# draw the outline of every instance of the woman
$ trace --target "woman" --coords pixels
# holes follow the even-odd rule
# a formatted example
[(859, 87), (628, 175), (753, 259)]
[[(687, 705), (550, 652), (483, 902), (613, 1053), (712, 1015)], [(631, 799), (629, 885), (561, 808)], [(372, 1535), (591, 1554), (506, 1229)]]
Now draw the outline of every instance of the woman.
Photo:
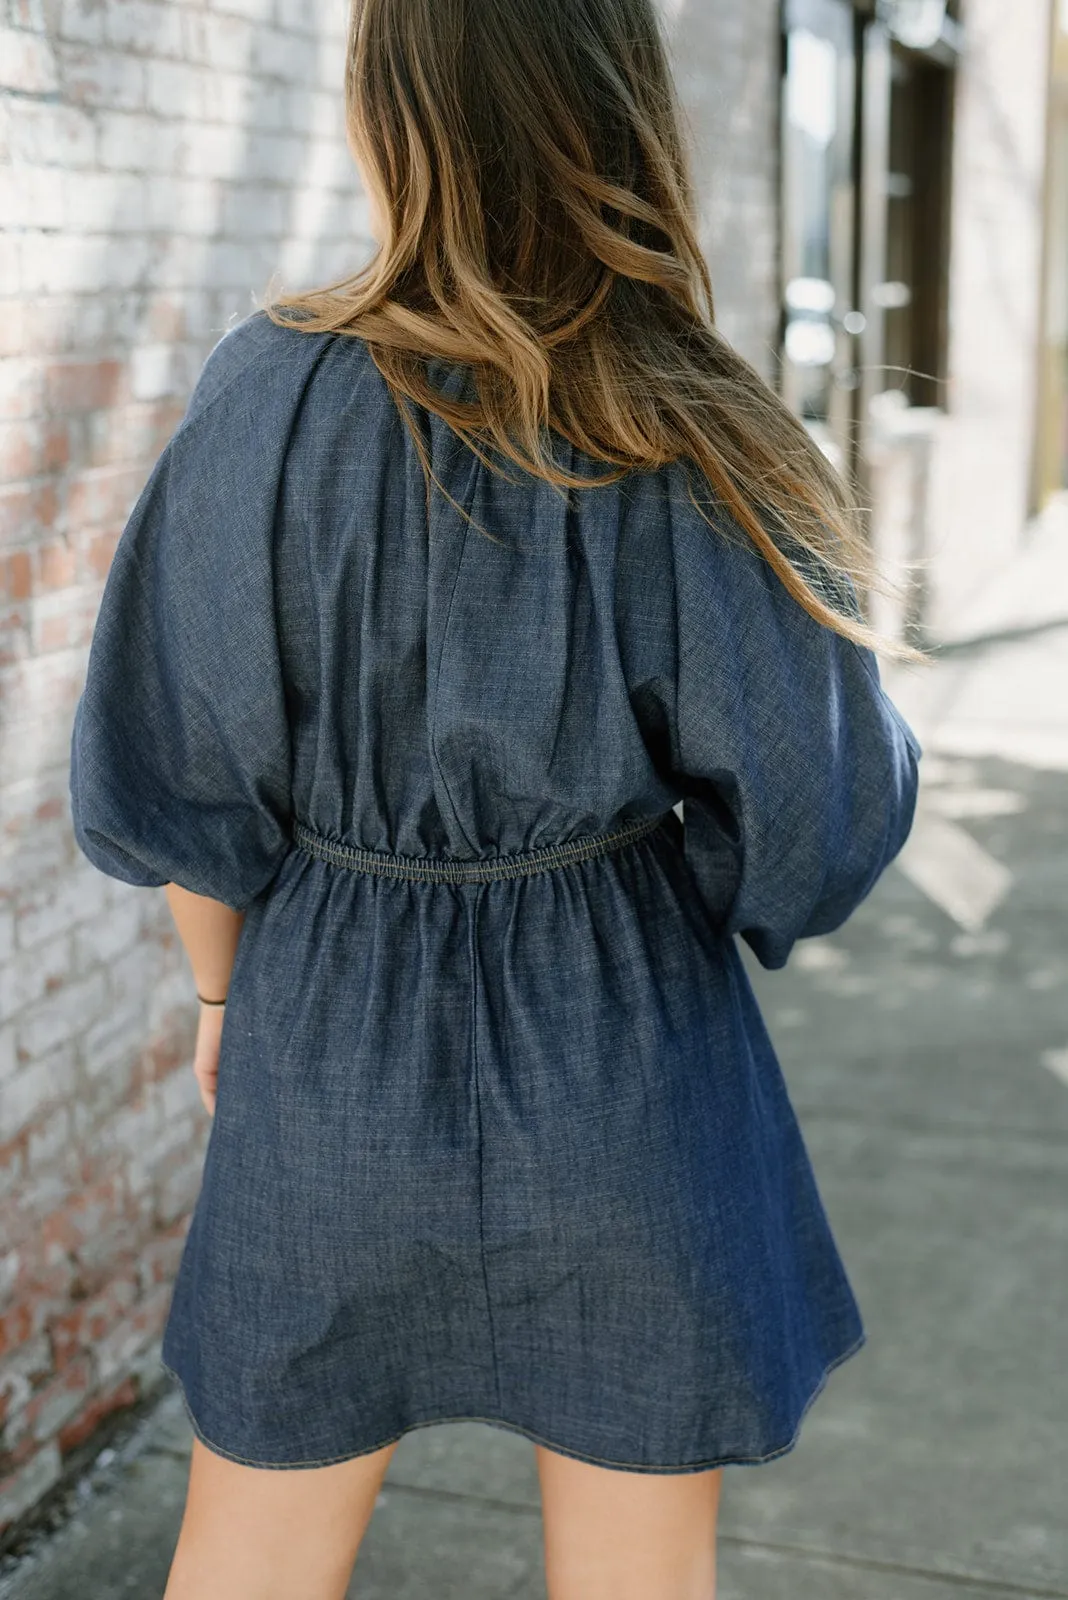
[(840, 927), (903, 844), (912, 822), (920, 745), (881, 687), (874, 649), (925, 659), (870, 632), (856, 594), (878, 584), (847, 492), (803, 428), (716, 332), (671, 78), (650, 0), (356, 0), (346, 75), (351, 143), (375, 206), (379, 251), (352, 280), (273, 303), (219, 343), (123, 534), (104, 593), (72, 740), (71, 802), (78, 845), (100, 869), (131, 884), (165, 886), (203, 1003), (194, 1067), (213, 1126), (162, 1347), (196, 1430), (186, 1508), (166, 1600), (332, 1600), (342, 1596), (396, 1441), (413, 1427), (473, 1418), (523, 1433), (537, 1448), (550, 1600), (710, 1600), (722, 1467), (770, 1460), (793, 1448), (807, 1406), (866, 1335), (734, 936), (777, 969), (798, 939)]

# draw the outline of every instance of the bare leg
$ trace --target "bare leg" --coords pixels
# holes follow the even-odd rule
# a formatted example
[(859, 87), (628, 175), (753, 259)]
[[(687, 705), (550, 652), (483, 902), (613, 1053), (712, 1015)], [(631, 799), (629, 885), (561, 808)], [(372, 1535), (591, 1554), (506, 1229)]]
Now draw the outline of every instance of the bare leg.
[(320, 1468), (270, 1469), (243, 1466), (213, 1452), (194, 1437), (186, 1504), (164, 1600), (343, 1600), (351, 1578), (356, 1556), (396, 1443), (370, 1454)]
[(549, 1600), (686, 1600), (714, 1600), (716, 1577), (716, 1529), (723, 1468), (690, 1474), (647, 1474), (597, 1467), (535, 1445), (543, 1509), (545, 1560)]

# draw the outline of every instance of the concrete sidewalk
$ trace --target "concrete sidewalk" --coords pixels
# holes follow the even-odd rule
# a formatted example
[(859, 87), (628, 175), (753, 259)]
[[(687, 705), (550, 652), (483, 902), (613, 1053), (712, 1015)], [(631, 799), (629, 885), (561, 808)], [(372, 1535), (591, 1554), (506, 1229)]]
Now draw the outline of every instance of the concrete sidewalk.
[[(868, 1332), (868, 1345), (833, 1375), (806, 1417), (795, 1451), (771, 1464), (727, 1471), (721, 1519), (720, 1600), (1068, 1600), (1068, 929), (1068, 629), (952, 653), (927, 672), (884, 672), (884, 680), (924, 743), (923, 786), (913, 838), (868, 899), (839, 934), (801, 942), (784, 971), (767, 974), (743, 951), (774, 1039)], [(544, 1600), (539, 1503), (532, 1450), (526, 1440), (482, 1424), (450, 1424), (410, 1434), (399, 1446), (350, 1591), (361, 1600)], [(161, 1595), (179, 1521), (190, 1436), (177, 1393), (172, 1392), (83, 1484), (67, 1522), (0, 1579), (0, 1600), (100, 1600)]]

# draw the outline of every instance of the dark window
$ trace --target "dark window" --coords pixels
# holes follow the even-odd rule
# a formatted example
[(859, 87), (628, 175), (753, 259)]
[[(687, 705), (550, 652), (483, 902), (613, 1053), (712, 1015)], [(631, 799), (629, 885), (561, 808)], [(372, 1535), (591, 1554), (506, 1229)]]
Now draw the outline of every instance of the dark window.
[(887, 190), (887, 255), (884, 280), (877, 293), (885, 318), (884, 346), (887, 387), (902, 389), (911, 404), (930, 406), (945, 403), (947, 326), (951, 103), (953, 75), (949, 69), (896, 45), (892, 45)]

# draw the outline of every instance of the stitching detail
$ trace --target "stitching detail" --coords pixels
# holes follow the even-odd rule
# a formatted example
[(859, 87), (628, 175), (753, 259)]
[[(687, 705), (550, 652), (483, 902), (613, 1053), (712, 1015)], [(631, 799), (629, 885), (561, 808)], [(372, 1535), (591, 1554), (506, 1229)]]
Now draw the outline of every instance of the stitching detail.
[(440, 882), (480, 882), (503, 878), (515, 878), (597, 857), (638, 839), (660, 826), (665, 814), (642, 818), (611, 833), (587, 836), (556, 845), (494, 857), (484, 857), (469, 861), (453, 861), (438, 857), (423, 857), (370, 850), (322, 835), (298, 818), (293, 820), (292, 829), (294, 840), (300, 848), (334, 865), (380, 876)]
[(173, 1368), (160, 1359), (160, 1364), (176, 1381), (190, 1425), (200, 1441), (216, 1453), (239, 1464), (265, 1469), (284, 1470), (326, 1466), (368, 1455), (398, 1442), (409, 1433), (421, 1428), (454, 1422), (480, 1422), (516, 1433), (556, 1453), (594, 1465), (649, 1474), (685, 1474), (732, 1465), (758, 1465), (774, 1460), (788, 1453), (798, 1442), (802, 1424), (813, 1403), (825, 1387), (831, 1373), (865, 1345), (868, 1336), (863, 1330), (856, 1341), (828, 1363), (802, 1409), (793, 1433), (787, 1442), (762, 1455), (754, 1456), (725, 1455), (698, 1462), (668, 1465), (630, 1462), (599, 1457), (561, 1445), (524, 1426), (499, 1417), (467, 1413), (434, 1417), (409, 1424), (398, 1432), (374, 1445), (328, 1457), (291, 1462), (273, 1462), (252, 1460), (225, 1449), (206, 1436), (194, 1416), (181, 1378)]

